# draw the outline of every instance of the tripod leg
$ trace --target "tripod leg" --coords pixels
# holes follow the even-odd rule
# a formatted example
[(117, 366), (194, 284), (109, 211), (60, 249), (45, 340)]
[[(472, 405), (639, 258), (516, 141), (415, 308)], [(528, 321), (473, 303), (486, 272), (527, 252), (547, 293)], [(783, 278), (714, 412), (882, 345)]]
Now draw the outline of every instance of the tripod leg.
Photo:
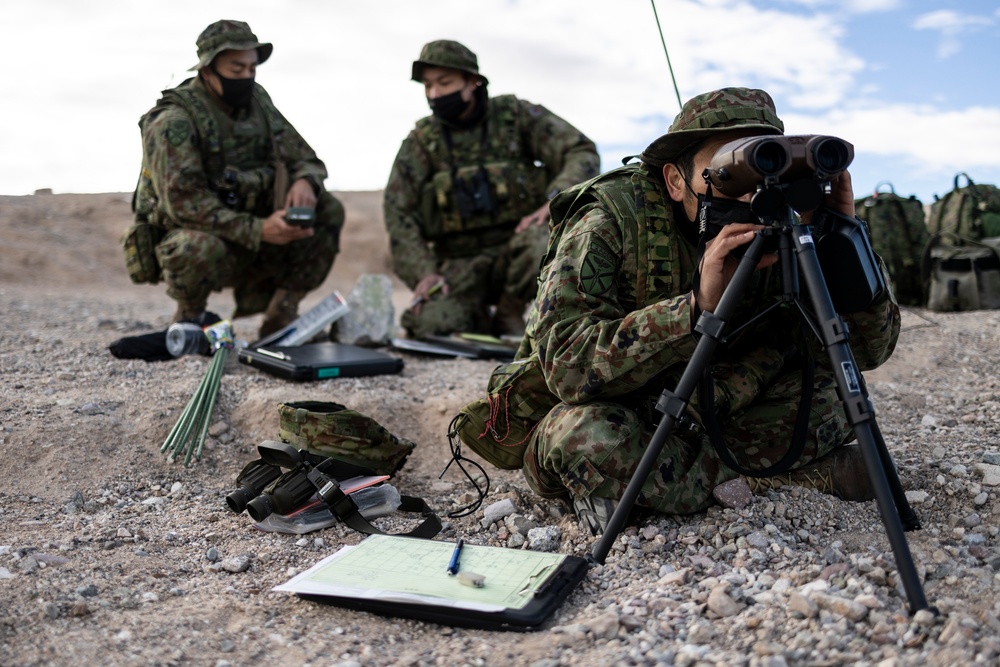
[(873, 418), (872, 426), (881, 462), (896, 506), (905, 531), (919, 530), (921, 526), (919, 516), (915, 513), (907, 500), (891, 456), (888, 451), (882, 433), (877, 423)]
[[(838, 393), (849, 423), (854, 429), (875, 494), (880, 512), (912, 613), (929, 607), (904, 534), (901, 519), (901, 508), (911, 511), (906, 501), (880, 433), (875, 426), (874, 413), (848, 341), (846, 326), (843, 320), (835, 310), (821, 269), (810, 229), (804, 226), (792, 225), (792, 232), (800, 273), (804, 279), (818, 320), (818, 331), (822, 344), (828, 353), (837, 382)], [(895, 488), (891, 488), (886, 468), (893, 470)], [(902, 505), (897, 505), (897, 498), (902, 498)], [(883, 465), (883, 461), (889, 461), (889, 466)]]
[(674, 392), (664, 391), (657, 406), (663, 415), (604, 532), (588, 559), (603, 564), (615, 540), (622, 529), (645, 481), (652, 470), (677, 420), (683, 415), (704, 371), (708, 367), (728, 321), (736, 311), (758, 262), (762, 256), (765, 238), (759, 233), (751, 243), (724, 292), (714, 313), (703, 313), (695, 328), (702, 336), (699, 340), (694, 352), (681, 377)]

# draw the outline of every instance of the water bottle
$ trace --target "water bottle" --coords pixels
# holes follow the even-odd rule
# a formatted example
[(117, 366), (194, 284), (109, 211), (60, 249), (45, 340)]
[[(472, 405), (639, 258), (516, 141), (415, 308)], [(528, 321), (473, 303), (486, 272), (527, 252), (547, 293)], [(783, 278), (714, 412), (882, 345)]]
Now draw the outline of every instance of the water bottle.
[(179, 322), (171, 325), (168, 329), (166, 335), (166, 346), (171, 355), (175, 357), (191, 354), (209, 355), (210, 346), (209, 341), (200, 325), (189, 322)]
[(401, 503), (401, 496), (395, 487), (386, 483), (376, 486), (366, 487), (350, 493), (349, 496), (357, 506), (361, 515), (367, 519), (383, 516), (395, 511)]

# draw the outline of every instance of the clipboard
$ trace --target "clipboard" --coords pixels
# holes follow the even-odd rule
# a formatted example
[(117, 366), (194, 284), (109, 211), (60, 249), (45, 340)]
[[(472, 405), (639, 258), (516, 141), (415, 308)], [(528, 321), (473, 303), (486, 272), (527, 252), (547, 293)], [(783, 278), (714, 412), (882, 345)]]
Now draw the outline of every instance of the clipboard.
[(461, 571), (475, 572), (485, 577), (484, 587), (478, 588), (463, 585), (446, 571), (456, 546), (450, 542), (377, 534), (368, 537), (355, 546), (345, 547), (273, 590), (293, 593), (306, 600), (387, 616), (410, 618), (445, 625), (507, 631), (533, 631), (539, 629), (586, 575), (589, 563), (582, 557), (525, 550), (465, 544), (461, 552)]

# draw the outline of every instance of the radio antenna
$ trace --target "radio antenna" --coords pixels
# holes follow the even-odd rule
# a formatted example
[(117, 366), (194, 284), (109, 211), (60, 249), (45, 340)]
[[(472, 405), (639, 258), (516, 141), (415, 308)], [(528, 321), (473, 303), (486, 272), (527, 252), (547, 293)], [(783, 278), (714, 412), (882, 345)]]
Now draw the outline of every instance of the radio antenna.
[(655, 0), (650, 0), (663, 48), (667, 61), (676, 96), (679, 109), (683, 107), (681, 100), (674, 73), (660, 23), (655, 5)]

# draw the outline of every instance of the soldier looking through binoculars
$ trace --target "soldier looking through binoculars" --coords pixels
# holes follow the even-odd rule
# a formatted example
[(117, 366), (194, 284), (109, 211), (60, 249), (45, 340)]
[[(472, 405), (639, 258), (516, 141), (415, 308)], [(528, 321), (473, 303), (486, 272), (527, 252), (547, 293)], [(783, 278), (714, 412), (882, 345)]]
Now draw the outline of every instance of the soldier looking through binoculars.
[[(566, 497), (593, 531), (601, 531), (632, 476), (659, 419), (654, 407), (662, 390), (677, 382), (698, 343), (694, 328), (701, 311), (713, 311), (737, 268), (736, 253), (767, 227), (756, 210), (773, 192), (758, 189), (772, 177), (822, 157), (849, 163), (849, 143), (836, 141), (807, 159), (797, 144), (811, 141), (783, 137), (784, 128), (766, 91), (727, 87), (688, 100), (667, 133), (650, 144), (637, 164), (627, 165), (560, 194), (551, 204), (554, 234), (543, 266), (538, 298), (517, 358), (536, 363), (555, 399), (555, 405), (530, 433), (522, 467), (530, 486), (543, 497)], [(750, 326), (720, 349), (712, 364), (714, 415), (723, 429), (734, 457), (745, 468), (763, 468), (781, 459), (791, 444), (803, 395), (809, 395), (803, 452), (791, 471), (780, 477), (748, 480), (753, 488), (791, 484), (808, 485), (852, 501), (872, 498), (872, 490), (852, 432), (838, 398), (829, 361), (813, 357), (797, 311), (782, 308)], [(713, 503), (713, 488), (740, 475), (722, 463), (705, 433), (703, 407), (697, 399), (691, 406), (687, 427), (670, 435), (635, 504), (667, 513), (693, 513)], [(862, 371), (876, 367), (890, 356), (899, 334), (899, 309), (889, 289), (884, 289), (858, 312), (846, 314), (852, 350)], [(794, 200), (807, 224), (813, 214), (803, 202), (819, 206), (816, 214), (853, 220), (853, 194), (847, 169), (830, 172), (814, 166), (801, 192), (791, 185), (780, 194)], [(777, 254), (766, 254), (759, 262), (736, 320), (745, 322), (783, 297)], [(748, 188), (732, 180), (746, 176), (748, 154), (732, 157), (740, 139), (762, 150)], [(698, 221), (710, 223), (700, 235)], [(875, 273), (885, 271), (875, 259)], [(811, 377), (802, 370), (814, 364)]]

